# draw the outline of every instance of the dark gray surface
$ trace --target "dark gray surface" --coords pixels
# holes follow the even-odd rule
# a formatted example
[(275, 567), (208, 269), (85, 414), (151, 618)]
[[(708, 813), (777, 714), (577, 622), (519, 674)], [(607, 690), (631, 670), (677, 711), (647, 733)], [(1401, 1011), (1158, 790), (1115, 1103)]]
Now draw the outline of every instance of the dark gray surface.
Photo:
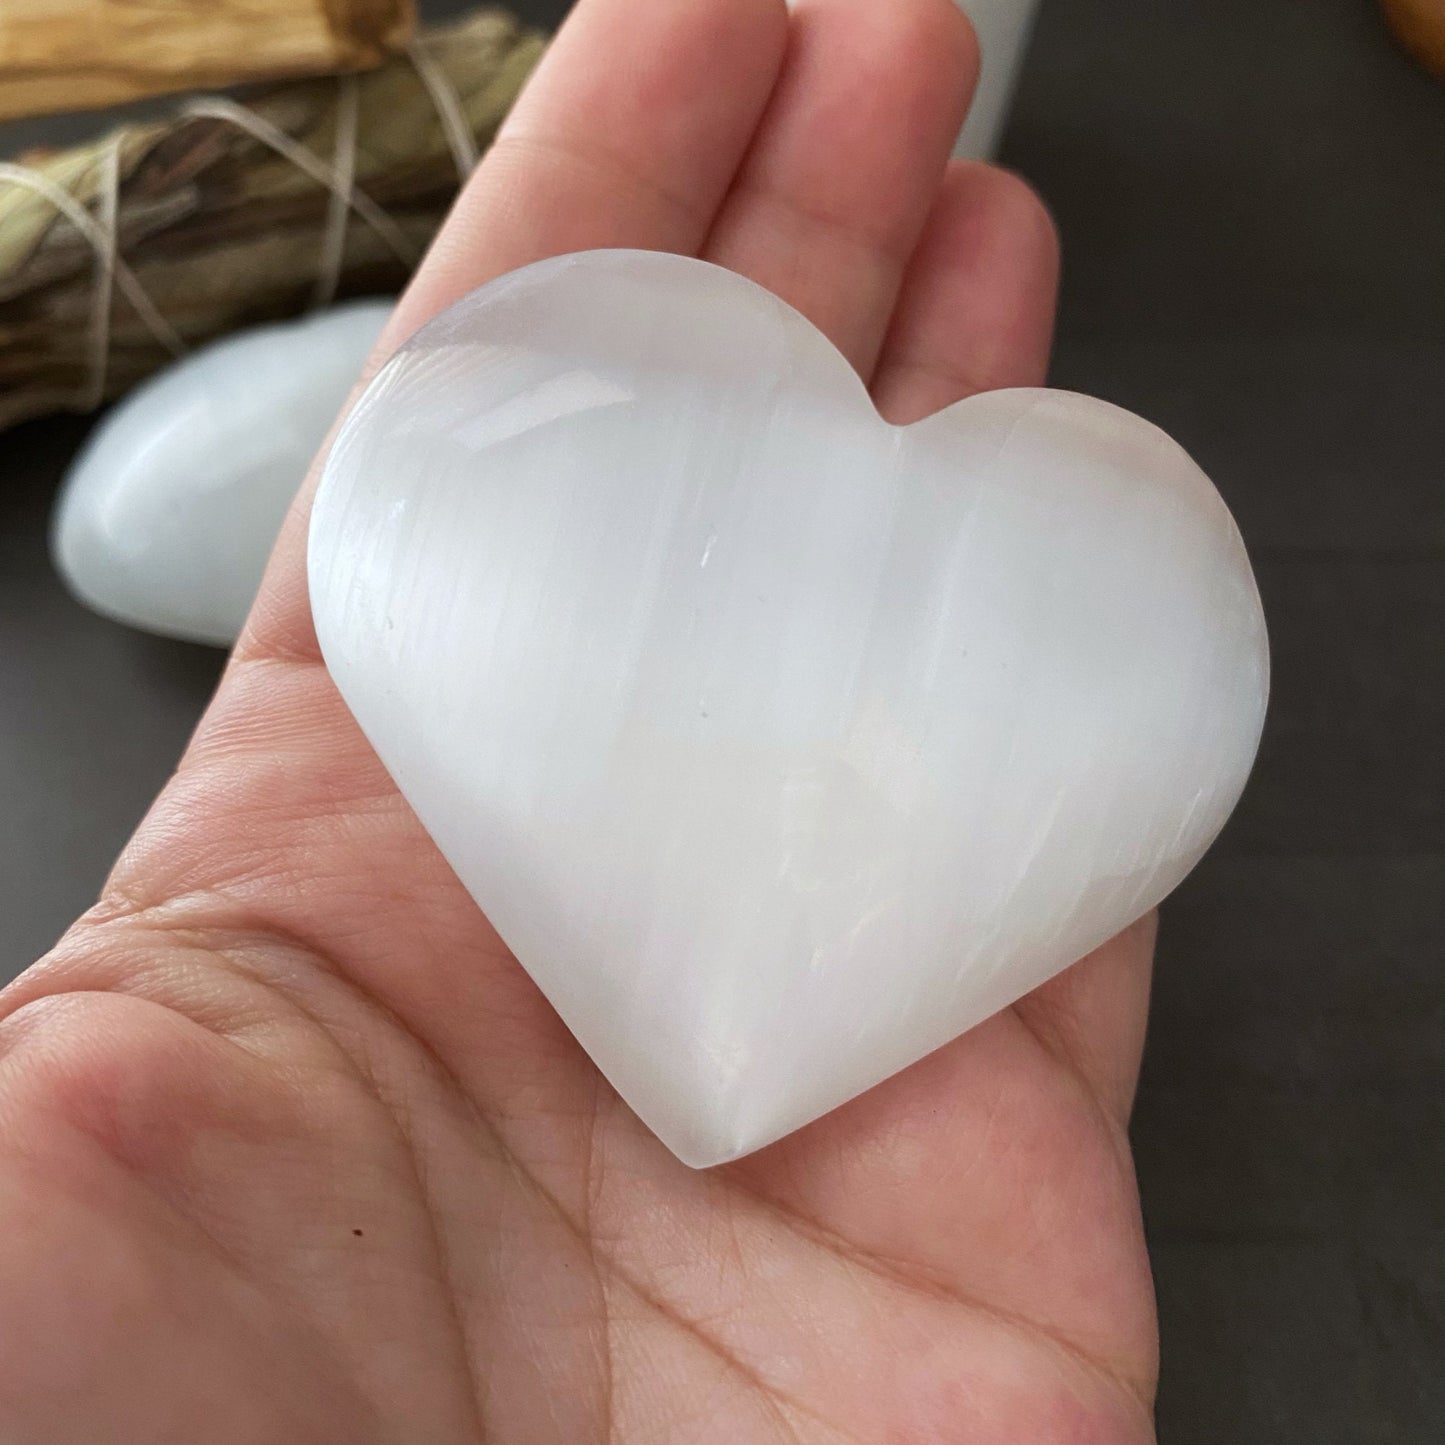
[(1368, 0), (1213, 0), (1201, 6), (1142, 0), (1047, 0), (1005, 154), (1054, 205), (1064, 235), (1066, 276), (1054, 380), (1136, 408), (1175, 434), (1210, 471), (1238, 516), (1258, 571), (1273, 639), (1275, 690), (1260, 761), (1244, 803), (1220, 843), (1166, 909), (1148, 1047), (1134, 1131), (1160, 1303), (1164, 1358), (1158, 1420), (1165, 1445), (1356, 1445), (1445, 1441), (1445, 93), (1394, 52)]
[[(1166, 909), (1151, 1032), (1135, 1132), (1162, 1315), (1164, 1366), (1159, 1415), (1164, 1445), (1438, 1445), (1445, 1432), (1445, 556), (1445, 93), (1395, 54), (1368, 0), (1046, 1), (1004, 154), (1055, 206), (1066, 245), (1066, 277), (1055, 380), (1138, 409), (1178, 435), (1213, 474), (1240, 519), (1258, 568), (1274, 639), (1276, 692), (1256, 779), (1222, 842)], [(26, 963), (93, 894), (106, 865), (174, 760), (219, 670), (214, 653), (128, 634), (69, 603), (49, 574), (41, 545), (49, 493), (83, 426), (53, 422), (0, 438), (0, 895), (7, 966)]]

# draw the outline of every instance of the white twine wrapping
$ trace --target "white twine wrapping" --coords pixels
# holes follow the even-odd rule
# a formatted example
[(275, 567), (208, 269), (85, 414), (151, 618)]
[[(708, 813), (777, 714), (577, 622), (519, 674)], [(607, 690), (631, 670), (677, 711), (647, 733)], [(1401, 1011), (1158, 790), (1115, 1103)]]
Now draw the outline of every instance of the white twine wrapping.
[[(250, 108), (226, 96), (199, 97), (183, 105), (181, 114), (231, 123), (291, 163), (330, 193), (320, 248), (312, 308), (327, 306), (334, 298), (342, 274), (347, 227), (352, 213), (371, 229), (403, 263), (414, 266), (421, 254), (391, 217), (355, 183), (360, 113), (360, 86), (355, 75), (339, 75), (333, 153), (329, 164)], [(167, 321), (119, 253), (118, 233), (121, 135), (117, 134), (102, 154), (94, 214), (43, 172), (12, 162), (0, 161), (0, 179), (45, 197), (91, 247), (95, 257), (95, 280), (87, 332), (87, 373), (71, 404), (86, 412), (102, 402), (107, 380), (114, 292), (125, 297), (155, 341), (176, 358), (186, 354), (189, 346)], [(461, 99), (444, 68), (414, 39), (406, 51), (434, 108), (461, 182), (465, 182), (479, 157)]]

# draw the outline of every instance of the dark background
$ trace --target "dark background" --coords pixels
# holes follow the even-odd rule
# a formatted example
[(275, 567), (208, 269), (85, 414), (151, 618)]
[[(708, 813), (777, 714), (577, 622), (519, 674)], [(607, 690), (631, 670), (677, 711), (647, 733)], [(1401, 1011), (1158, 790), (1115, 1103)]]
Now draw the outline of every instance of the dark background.
[[(1152, 1026), (1134, 1131), (1161, 1310), (1164, 1362), (1158, 1421), (1164, 1445), (1441, 1445), (1445, 1423), (1445, 94), (1394, 50), (1369, 0), (1046, 0), (1001, 158), (1031, 178), (1055, 210), (1065, 242), (1065, 281), (1054, 381), (1131, 407), (1173, 432), (1212, 474), (1238, 517), (1256, 565), (1274, 641), (1275, 692), (1258, 769), (1238, 814), (1217, 847), (1165, 909)], [(219, 653), (127, 632), (70, 603), (48, 567), (43, 536), (53, 487), (87, 425), (69, 420), (29, 425), (0, 438), (0, 972), (26, 965), (92, 897), (111, 859), (174, 762), (219, 673)], [(518, 4), (531, 19), (555, 22), (565, 2)]]

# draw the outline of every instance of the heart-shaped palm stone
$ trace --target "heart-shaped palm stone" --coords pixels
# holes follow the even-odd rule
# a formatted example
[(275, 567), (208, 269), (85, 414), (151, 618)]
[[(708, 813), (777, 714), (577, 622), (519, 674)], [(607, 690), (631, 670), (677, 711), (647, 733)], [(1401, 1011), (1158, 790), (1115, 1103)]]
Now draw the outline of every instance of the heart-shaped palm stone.
[(1150, 424), (1100, 401), (1043, 389), (982, 394), (905, 429), (883, 422), (849, 365), (809, 322), (760, 287), (705, 262), (613, 250), (561, 257), (504, 277), (448, 309), (392, 358), (351, 413), (330, 454), (311, 523), (309, 569), (315, 622), (332, 675), (368, 738), (470, 893), (613, 1085), (681, 1159), (702, 1166), (752, 1151), (834, 1107), (1013, 1002), (1167, 895), (1199, 857), (1236, 803), (1257, 746), (1267, 691), (1267, 646), (1258, 597), (1239, 536), (1221, 497), (1181, 449)]

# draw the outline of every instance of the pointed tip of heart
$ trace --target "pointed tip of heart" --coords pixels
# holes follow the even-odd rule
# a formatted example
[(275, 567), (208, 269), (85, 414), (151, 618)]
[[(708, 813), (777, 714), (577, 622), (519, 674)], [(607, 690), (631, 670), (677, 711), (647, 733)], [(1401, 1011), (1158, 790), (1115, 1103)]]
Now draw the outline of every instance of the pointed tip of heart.
[(802, 1101), (786, 1055), (739, 1027), (725, 1042), (702, 1025), (687, 1026), (685, 1007), (669, 1020), (656, 1020), (645, 1031), (649, 1047), (639, 1050), (636, 1035), (619, 1017), (614, 1028), (595, 1028), (596, 1019), (574, 1018), (574, 1032), (626, 1105), (650, 1133), (684, 1165), (699, 1170), (715, 1167), (755, 1152), (820, 1113), (815, 1097)]
[(663, 1141), (680, 1162), (692, 1169), (699, 1171), (714, 1168), (733, 1161), (753, 1151), (748, 1146), (726, 1147), (718, 1140), (706, 1146), (700, 1145), (696, 1149), (680, 1143), (672, 1143), (664, 1139)]
[[(641, 1121), (681, 1163), (696, 1170), (711, 1169), (755, 1153), (826, 1113), (878, 1080), (863, 1067), (840, 1086), (815, 1067), (798, 1067), (775, 1039), (740, 1040), (732, 1058), (690, 1047), (681, 1030), (673, 1040), (654, 1038), (655, 1049), (644, 1063), (634, 1051), (615, 1068), (614, 1086)], [(740, 1068), (735, 1061), (740, 1057), (751, 1061)]]
[(687, 1167), (696, 1170), (706, 1170), (727, 1164), (751, 1154), (791, 1132), (790, 1128), (781, 1128), (752, 1137), (746, 1136), (720, 1119), (693, 1118), (684, 1133), (679, 1134), (649, 1123), (648, 1127), (674, 1156)]
[(734, 1081), (719, 1077), (710, 1079), (694, 1072), (688, 1086), (681, 1087), (675, 1078), (666, 1090), (657, 1087), (624, 1091), (624, 1097), (648, 1129), (686, 1166), (699, 1170), (716, 1167), (749, 1154), (787, 1132), (786, 1128), (753, 1127), (744, 1119)]

